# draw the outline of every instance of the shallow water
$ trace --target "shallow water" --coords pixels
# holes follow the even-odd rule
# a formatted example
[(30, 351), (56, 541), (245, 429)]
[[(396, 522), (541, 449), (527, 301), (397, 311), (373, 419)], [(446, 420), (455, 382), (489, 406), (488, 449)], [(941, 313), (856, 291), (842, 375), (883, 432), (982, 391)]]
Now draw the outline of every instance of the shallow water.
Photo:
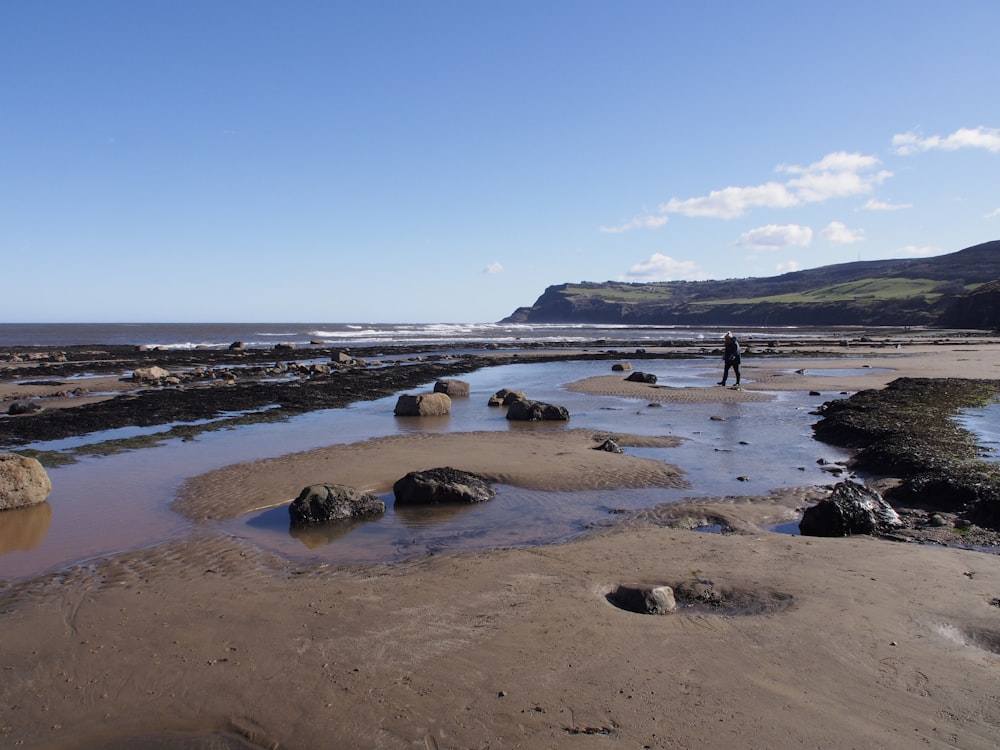
[[(378, 519), (335, 527), (323, 532), (290, 533), (285, 506), (256, 513), (222, 524), (221, 529), (289, 557), (343, 563), (380, 562), (434, 552), (549, 543), (569, 538), (616, 510), (637, 509), (689, 497), (763, 494), (776, 487), (831, 484), (831, 475), (821, 471), (816, 460), (841, 461), (847, 453), (812, 440), (813, 409), (836, 394), (777, 393), (770, 403), (649, 405), (645, 400), (594, 396), (563, 390), (563, 384), (610, 371), (607, 361), (507, 365), (481, 370), (462, 377), (472, 387), (470, 399), (453, 399), (452, 414), (438, 418), (400, 418), (392, 415), (397, 396), (334, 410), (314, 412), (279, 423), (253, 425), (207, 433), (187, 441), (173, 439), (160, 446), (112, 456), (85, 458), (78, 463), (49, 470), (54, 487), (44, 510), (8, 511), (0, 521), (0, 577), (29, 576), (101, 555), (151, 545), (191, 530), (191, 525), (169, 507), (184, 479), (230, 464), (377, 437), (410, 433), (492, 430), (561, 430), (581, 427), (645, 435), (673, 435), (684, 439), (678, 448), (626, 449), (628, 453), (679, 465), (690, 485), (688, 489), (568, 492), (537, 492), (501, 485), (496, 500), (476, 506), (395, 512), (387, 495), (388, 512)], [(504, 386), (523, 390), (532, 398), (566, 406), (572, 415), (569, 423), (524, 424), (507, 422), (504, 410), (485, 406), (489, 396)], [(718, 374), (714, 360), (665, 360), (643, 362), (643, 370), (658, 375), (659, 382), (675, 386), (712, 386)]]
[(961, 426), (974, 434), (977, 438), (978, 445), (982, 447), (981, 459), (1000, 463), (1000, 400), (982, 408), (964, 410), (957, 416), (956, 420)]

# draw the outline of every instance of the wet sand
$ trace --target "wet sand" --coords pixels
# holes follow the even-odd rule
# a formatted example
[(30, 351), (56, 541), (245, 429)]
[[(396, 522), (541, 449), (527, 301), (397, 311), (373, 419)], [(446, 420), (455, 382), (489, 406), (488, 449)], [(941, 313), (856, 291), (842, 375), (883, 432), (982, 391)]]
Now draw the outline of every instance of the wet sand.
[[(3, 679), (0, 683), (0, 745), (33, 748), (202, 747), (381, 748), (615, 747), (640, 748), (943, 747), (996, 748), (1000, 732), (1000, 556), (865, 538), (817, 539), (766, 532), (818, 497), (815, 487), (758, 497), (727, 497), (657, 508), (571, 543), (538, 548), (427, 556), (407, 563), (349, 568), (284, 561), (201, 524), (201, 530), (166, 544), (113, 556), (33, 580), (13, 583), (0, 592)], [(226, 517), (285, 500), (320, 475), (376, 490), (429, 457), (527, 487), (602, 489), (676, 482), (670, 466), (591, 450), (597, 434), (571, 428), (553, 437), (539, 432), (409, 435), (342, 446), (228, 468), (190, 480), (178, 497), (178, 509), (195, 520)], [(746, 359), (743, 390), (652, 388), (601, 376), (572, 385), (580, 391), (667, 403), (696, 397), (724, 400), (770, 397), (764, 391), (872, 388), (903, 375), (1000, 378), (1000, 346), (960, 344), (857, 353), (856, 362)], [(605, 597), (619, 582), (681, 584), (709, 580), (742, 608), (693, 607), (660, 617), (616, 609)], [(672, 521), (687, 516), (722, 522), (734, 533), (706, 534), (672, 528)], [(809, 372), (824, 367), (851, 372), (834, 377)]]

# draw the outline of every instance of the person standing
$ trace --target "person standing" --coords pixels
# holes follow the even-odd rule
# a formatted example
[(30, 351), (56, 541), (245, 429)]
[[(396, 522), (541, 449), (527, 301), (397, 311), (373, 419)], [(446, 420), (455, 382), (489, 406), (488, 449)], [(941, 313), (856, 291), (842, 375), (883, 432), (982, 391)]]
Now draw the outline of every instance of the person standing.
[(741, 378), (740, 370), (741, 356), (740, 347), (738, 341), (732, 332), (730, 331), (725, 334), (724, 341), (723, 361), (724, 365), (723, 377), (719, 384), (725, 387), (727, 380), (731, 368), (735, 377), (735, 385), (739, 387)]

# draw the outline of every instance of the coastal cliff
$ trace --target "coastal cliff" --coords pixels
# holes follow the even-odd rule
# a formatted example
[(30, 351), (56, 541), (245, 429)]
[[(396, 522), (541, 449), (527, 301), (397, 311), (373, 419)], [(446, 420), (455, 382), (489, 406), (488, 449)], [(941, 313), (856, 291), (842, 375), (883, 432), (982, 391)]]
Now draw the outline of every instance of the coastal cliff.
[(996, 301), (998, 284), (989, 284), (1000, 279), (1000, 239), (932, 258), (851, 262), (789, 273), (773, 277), (702, 281), (567, 283), (548, 287), (533, 305), (516, 309), (503, 323), (574, 323), (650, 325), (813, 325), (946, 326), (991, 329), (1000, 327), (1000, 305)]

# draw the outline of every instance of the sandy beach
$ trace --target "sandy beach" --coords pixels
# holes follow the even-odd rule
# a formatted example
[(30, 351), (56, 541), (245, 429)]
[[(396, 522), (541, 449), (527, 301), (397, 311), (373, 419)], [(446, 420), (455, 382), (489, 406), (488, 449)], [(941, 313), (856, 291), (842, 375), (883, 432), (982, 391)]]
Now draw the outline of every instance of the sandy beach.
[[(164, 544), (111, 556), (0, 589), (0, 697), (0, 746), (31, 748), (587, 748), (1000, 747), (1000, 555), (858, 537), (834, 539), (793, 536), (764, 530), (822, 496), (815, 487), (657, 507), (568, 543), (532, 548), (432, 555), (392, 565), (344, 567), (292, 563), (214, 530), (211, 522), (288, 501), (306, 484), (326, 480), (384, 493), (402, 473), (438, 461), (520, 487), (563, 490), (679, 486), (678, 472), (662, 462), (591, 450), (602, 435), (580, 428), (558, 432), (413, 434), (325, 448), (224, 468), (189, 480), (178, 493), (174, 508), (195, 523), (196, 532)], [(852, 347), (850, 364), (811, 351), (809, 360), (746, 357), (742, 390), (628, 383), (619, 374), (584, 379), (568, 389), (658, 403), (769, 399), (779, 390), (851, 391), (879, 387), (900, 376), (1000, 378), (1000, 345), (990, 339), (902, 347)], [(629, 613), (609, 603), (608, 594), (619, 584), (636, 582), (677, 587), (696, 584), (722, 592), (733, 607), (690, 606), (662, 616)], [(700, 533), (675, 527), (685, 516), (721, 522), (731, 533)], [(653, 437), (614, 435), (622, 445), (654, 445)], [(810, 374), (825, 367), (843, 375)]]

